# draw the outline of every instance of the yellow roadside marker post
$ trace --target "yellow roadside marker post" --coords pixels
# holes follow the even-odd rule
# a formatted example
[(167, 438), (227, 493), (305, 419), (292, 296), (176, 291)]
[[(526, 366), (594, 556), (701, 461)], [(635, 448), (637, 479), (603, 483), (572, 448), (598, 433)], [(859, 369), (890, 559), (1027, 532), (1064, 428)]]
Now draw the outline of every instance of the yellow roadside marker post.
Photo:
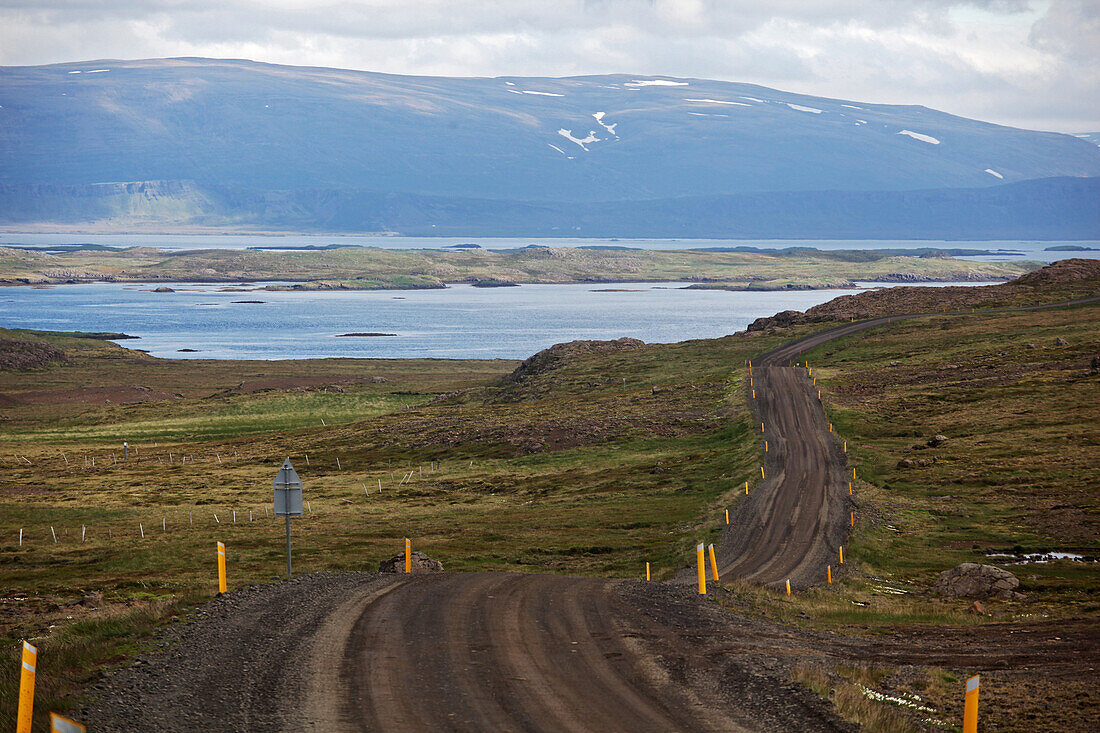
[(768, 450), (768, 442), (769, 441), (765, 440), (765, 451), (767, 454)]
[(856, 470), (854, 466), (852, 469), (852, 474), (853, 480), (856, 479)]
[(745, 494), (748, 495), (749, 493), (749, 484), (747, 480), (745, 483)]
[(762, 421), (761, 426), (761, 431), (763, 434), (765, 430), (764, 428), (764, 424)]
[(850, 524), (853, 529), (854, 527), (854, 512), (852, 512), (851, 515), (851, 520)]
[(716, 560), (714, 545), (710, 544), (708, 547), (709, 558), (712, 572), (712, 579), (716, 582), (720, 581)]
[(829, 430), (831, 434), (833, 431), (833, 426), (830, 422), (829, 426)]
[(22, 658), (17, 719), (17, 733), (30, 733), (31, 727), (34, 697), (37, 652), (37, 648), (23, 640)]
[(226, 570), (226, 552), (224, 543), (218, 541), (217, 546), (218, 576), (219, 588), (219, 592), (223, 593), (227, 592)]
[(790, 581), (788, 578), (786, 581), (786, 593), (788, 597), (791, 596), (791, 588)]
[(966, 685), (964, 714), (963, 725), (963, 733), (977, 733), (978, 703), (980, 684), (980, 675), (975, 675), (967, 680)]
[(412, 559), (411, 542), (409, 538), (405, 538), (405, 573), (410, 575), (411, 571), (411, 563)]
[(853, 493), (852, 486), (852, 482), (849, 482), (849, 495), (852, 495)]
[(846, 454), (847, 450), (847, 446), (846, 441), (843, 441), (843, 450)]
[(729, 523), (729, 511), (727, 508), (725, 511), (725, 521), (728, 526)]
[(86, 727), (70, 719), (52, 712), (50, 713), (51, 729), (51, 733), (86, 733)]
[(766, 477), (765, 473), (764, 468), (765, 467), (761, 466), (761, 473), (762, 479), (763, 481)]
[(755, 399), (756, 399), (755, 389), (753, 389), (752, 392), (752, 398)]
[(697, 547), (697, 566), (698, 588), (699, 594), (706, 594), (706, 580), (704, 556), (704, 545), (701, 541)]
[(844, 563), (843, 552), (843, 548), (842, 545), (839, 549), (839, 564), (843, 564)]
[(827, 566), (827, 580), (828, 584), (832, 584), (832, 579), (831, 566)]
[(651, 580), (650, 566), (650, 562), (646, 562), (646, 580), (649, 581)]

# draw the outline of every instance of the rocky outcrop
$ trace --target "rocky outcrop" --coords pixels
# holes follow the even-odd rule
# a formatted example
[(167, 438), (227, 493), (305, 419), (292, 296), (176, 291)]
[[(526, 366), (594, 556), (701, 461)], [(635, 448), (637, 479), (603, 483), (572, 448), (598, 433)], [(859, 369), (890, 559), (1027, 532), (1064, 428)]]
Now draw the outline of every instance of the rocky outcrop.
[(545, 373), (558, 368), (571, 359), (592, 354), (604, 354), (635, 349), (645, 346), (644, 341), (625, 337), (609, 341), (581, 340), (557, 344), (538, 352), (521, 363), (505, 380), (512, 382), (521, 382), (532, 376)]
[(980, 600), (990, 598), (1009, 600), (1022, 597), (1016, 590), (1020, 583), (1015, 575), (1008, 571), (994, 566), (975, 563), (963, 563), (950, 570), (942, 572), (932, 588), (933, 593), (952, 599), (963, 598)]
[(22, 369), (33, 369), (42, 368), (54, 363), (62, 363), (67, 361), (65, 353), (53, 345), (43, 342), (24, 341), (13, 339), (6, 339), (0, 338), (0, 371)]
[[(431, 558), (425, 553), (415, 550), (412, 554), (411, 573), (442, 572), (444, 569), (442, 563)], [(405, 573), (405, 556), (403, 552), (387, 560), (383, 560), (379, 565), (379, 572), (386, 573)]]

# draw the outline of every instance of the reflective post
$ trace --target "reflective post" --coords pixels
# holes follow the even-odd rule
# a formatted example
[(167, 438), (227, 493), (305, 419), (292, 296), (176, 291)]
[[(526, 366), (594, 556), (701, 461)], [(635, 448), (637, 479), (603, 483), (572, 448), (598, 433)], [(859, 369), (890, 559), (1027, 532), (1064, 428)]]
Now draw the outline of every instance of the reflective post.
[(226, 572), (226, 553), (224, 543), (218, 541), (217, 546), (218, 576), (219, 592), (223, 593), (227, 592)]
[(978, 706), (978, 702), (980, 686), (980, 675), (975, 675), (967, 680), (966, 685), (964, 714), (963, 727), (963, 733), (977, 733)]
[(22, 652), (22, 663), (19, 692), (16, 733), (30, 733), (32, 718), (36, 669), (37, 648), (24, 640)]
[(704, 545), (701, 541), (697, 547), (697, 564), (698, 590), (699, 594), (706, 594), (706, 580), (704, 556)]

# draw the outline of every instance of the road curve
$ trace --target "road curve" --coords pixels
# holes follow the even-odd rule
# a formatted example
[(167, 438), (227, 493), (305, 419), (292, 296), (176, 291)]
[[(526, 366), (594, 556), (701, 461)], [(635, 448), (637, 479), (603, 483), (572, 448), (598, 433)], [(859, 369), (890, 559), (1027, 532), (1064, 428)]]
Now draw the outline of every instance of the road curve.
[(769, 443), (764, 463), (765, 478), (731, 513), (731, 522), (722, 532), (715, 550), (721, 578), (738, 578), (767, 586), (780, 587), (789, 579), (793, 588), (799, 589), (825, 582), (826, 565), (836, 565), (845, 538), (853, 505), (847, 490), (850, 477), (841, 444), (831, 432), (813, 380), (806, 368), (793, 366), (803, 352), (837, 338), (906, 318), (894, 316), (852, 323), (805, 337), (776, 349), (754, 360), (750, 402), (757, 422), (765, 426), (761, 437)]

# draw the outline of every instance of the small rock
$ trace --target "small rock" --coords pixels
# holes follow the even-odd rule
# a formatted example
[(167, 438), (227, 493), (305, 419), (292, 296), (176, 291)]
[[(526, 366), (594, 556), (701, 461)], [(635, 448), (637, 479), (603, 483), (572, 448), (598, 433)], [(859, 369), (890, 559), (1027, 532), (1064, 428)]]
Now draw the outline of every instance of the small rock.
[[(425, 553), (416, 550), (412, 554), (411, 573), (436, 572), (443, 572), (443, 567), (440, 562), (431, 558)], [(405, 568), (405, 554), (401, 553), (381, 562), (379, 566), (379, 572), (386, 573), (403, 573)]]
[(1025, 348), (1029, 350), (1032, 350), (1038, 348), (1035, 344), (1031, 343), (1027, 343)]
[(971, 604), (967, 610), (967, 612), (972, 614), (979, 615), (985, 615), (986, 611), (984, 605), (979, 600), (974, 600)]
[(102, 605), (104, 600), (103, 594), (99, 592), (93, 592), (83, 596), (80, 602), (81, 605), (96, 608)]
[(1054, 346), (1066, 346), (1069, 342), (1065, 339), (1061, 337), (1057, 337), (1054, 342)]
[(387, 378), (380, 376), (374, 376), (369, 379), (369, 383), (385, 383), (388, 381)]
[(910, 459), (902, 459), (898, 461), (897, 466), (899, 468), (910, 468), (914, 466), (914, 461)]
[(946, 436), (939, 434), (935, 435), (926, 442), (926, 446), (935, 448), (940, 446), (947, 442), (948, 438)]
[(896, 367), (900, 365), (900, 362), (895, 360), (896, 361), (891, 361), (889, 365), (892, 367)]

